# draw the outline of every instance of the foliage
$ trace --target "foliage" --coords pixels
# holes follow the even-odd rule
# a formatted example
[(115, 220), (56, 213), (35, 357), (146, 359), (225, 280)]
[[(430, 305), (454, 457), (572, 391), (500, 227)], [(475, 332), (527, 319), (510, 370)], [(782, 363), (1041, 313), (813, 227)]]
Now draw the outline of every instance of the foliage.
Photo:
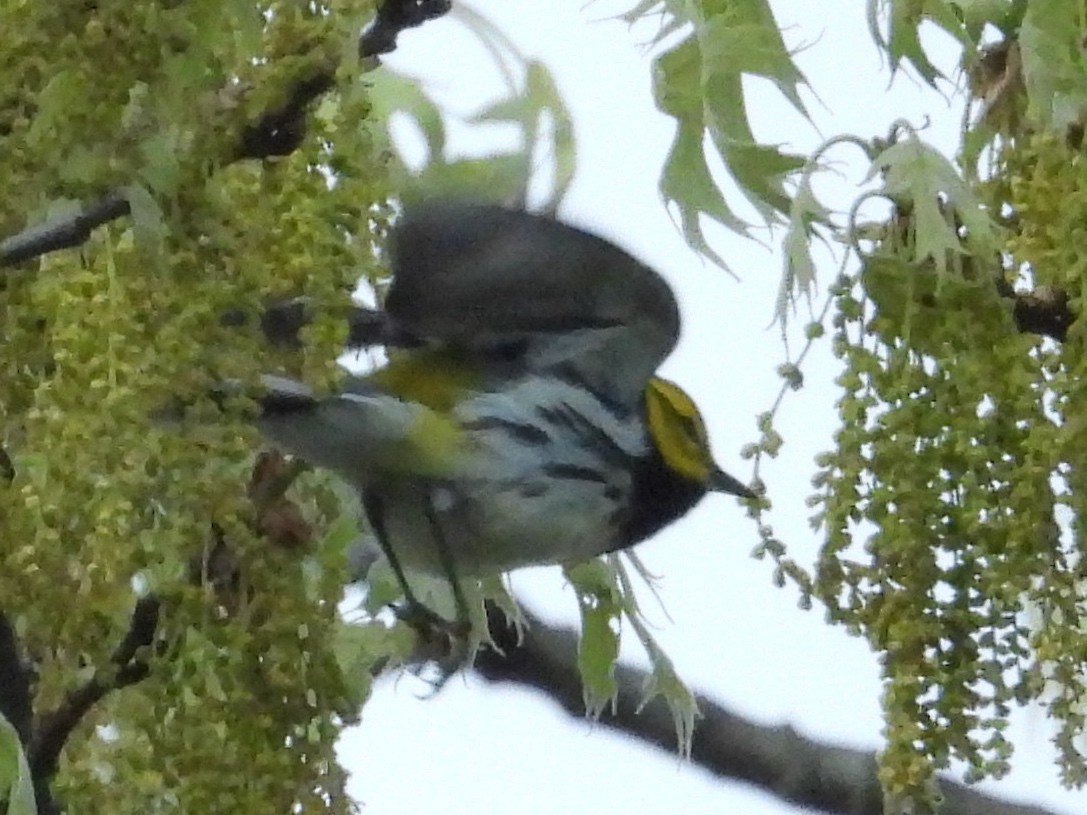
[[(164, 600), (149, 678), (98, 705), (65, 749), (58, 790), (71, 810), (153, 811), (228, 806), (255, 811), (349, 811), (331, 744), (367, 694), (370, 672), (410, 647), (383, 626), (337, 624), (336, 603), (344, 580), (345, 514), (320, 478), (303, 481), (293, 496), (305, 517), (293, 545), (265, 534), (251, 476), (252, 437), (240, 424), (203, 421), (222, 407), (200, 397), (212, 384), (284, 365), (327, 384), (343, 331), (329, 320), (306, 329), (307, 353), (272, 354), (251, 330), (222, 322), (225, 310), (257, 311), (266, 299), (304, 294), (320, 305), (344, 304), (359, 277), (377, 284), (390, 193), (453, 188), (523, 200), (541, 143), (552, 150), (547, 206), (555, 205), (572, 177), (575, 152), (566, 112), (545, 69), (517, 55), (478, 19), (473, 24), (521, 70), (508, 95), (474, 120), (514, 122), (524, 136), (518, 149), (493, 161), (449, 155), (441, 116), (414, 84), (364, 71), (353, 46), (372, 3), (196, 3), (0, 4), (6, 47), (0, 55), (0, 177), (5, 179), (0, 236), (119, 191), (133, 217), (97, 230), (78, 252), (55, 253), (4, 274), (2, 300), (0, 595), (36, 676), (34, 708), (39, 713), (60, 710), (77, 689), (115, 677), (113, 656), (138, 596)], [(767, 78), (803, 114), (803, 83), (765, 0), (641, 0), (624, 18), (660, 17), (654, 73), (657, 104), (678, 126), (660, 187), (694, 249), (724, 265), (701, 231), (703, 215), (743, 234), (750, 230), (709, 170), (711, 149), (760, 219), (784, 227), (785, 272), (779, 314), (815, 291), (814, 241), (848, 247), (821, 317), (805, 328), (809, 345), (828, 333), (841, 364), (837, 446), (818, 461), (813, 523), (827, 538), (811, 574), (791, 559), (762, 514), (763, 554), (773, 558), (779, 583), (789, 578), (882, 655), (887, 742), (880, 770), (890, 812), (935, 806), (934, 771), (959, 758), (974, 778), (1006, 772), (1011, 748), (1002, 735), (1011, 704), (1038, 701), (1056, 718), (1058, 759), (1069, 784), (1084, 781), (1083, 497), (1087, 492), (1082, 382), (1083, 226), (1087, 210), (1082, 154), (1087, 121), (1082, 8), (1069, 0), (868, 0), (869, 30), (893, 70), (910, 69), (935, 89), (949, 86), (926, 51), (925, 25), (949, 33), (961, 46), (972, 114), (954, 162), (940, 155), (902, 122), (881, 137), (849, 133), (805, 158), (759, 140), (750, 125), (744, 74)], [(584, 619), (581, 660), (589, 709), (602, 710), (609, 697), (621, 618), (643, 640), (655, 668), (651, 688), (670, 699), (682, 743), (687, 745), (694, 704), (647, 632), (617, 560), (570, 569)], [(296, 146), (246, 159), (250, 129), (315, 82), (327, 89)], [(867, 189), (842, 219), (813, 190), (829, 150), (858, 146), (871, 169)], [(418, 179), (408, 180), (376, 128), (394, 110), (416, 118), (431, 154)], [(21, 750), (4, 727), (4, 794), (28, 808)], [(181, 433), (149, 419), (178, 392), (191, 407)], [(771, 410), (759, 420), (763, 438), (748, 452), (772, 457), (781, 446)], [(800, 386), (805, 352), (782, 367), (783, 391)], [(873, 197), (888, 202), (890, 216), (862, 224), (858, 214)]]
[[(662, 36), (685, 35), (657, 59), (657, 71), (673, 91), (657, 97), (663, 110), (689, 129), (686, 189), (685, 231), (694, 248), (706, 252), (702, 237), (691, 230), (690, 213), (708, 215), (742, 231), (700, 192), (713, 183), (704, 168), (703, 134), (764, 217), (786, 217), (782, 322), (792, 301), (813, 291), (812, 240), (821, 237), (850, 247), (821, 317), (806, 330), (809, 344), (824, 335), (824, 319), (831, 319), (833, 349), (840, 361), (837, 446), (818, 460), (813, 526), (827, 536), (812, 575), (790, 559), (764, 519), (760, 554), (774, 557), (779, 581), (793, 577), (807, 601), (821, 599), (834, 621), (865, 637), (880, 654), (884, 673), (885, 744), (880, 773), (890, 812), (925, 810), (938, 802), (932, 772), (956, 759), (966, 762), (969, 780), (1006, 773), (1012, 748), (1002, 735), (1012, 703), (1040, 702), (1057, 721), (1055, 743), (1063, 780), (1077, 786), (1086, 780), (1083, 569), (1084, 460), (1082, 330), (1074, 318), (1082, 309), (1085, 279), (1082, 252), (1087, 185), (1083, 157), (1087, 107), (1083, 6), (1075, 2), (869, 0), (869, 29), (894, 72), (908, 67), (935, 89), (955, 91), (926, 52), (925, 26), (944, 31), (960, 44), (970, 112), (955, 163), (942, 156), (902, 122), (883, 138), (851, 134), (830, 140), (803, 165), (748, 163), (757, 148), (730, 154), (713, 131), (714, 114), (744, 121), (743, 99), (732, 95), (725, 107), (706, 82), (713, 70), (698, 56), (723, 28), (735, 23), (761, 27), (749, 40), (769, 44), (757, 56), (743, 49), (729, 50), (730, 72), (770, 76), (790, 99), (800, 75), (777, 44), (765, 4), (759, 1), (679, 3), (645, 0), (626, 19), (661, 12)], [(869, 186), (842, 220), (811, 191), (825, 153), (847, 143), (860, 147), (870, 168)], [(748, 454), (774, 456), (781, 443), (771, 424), (779, 400), (760, 422), (765, 437)], [(858, 213), (875, 197), (890, 204), (890, 216), (877, 223), (860, 223)], [(783, 392), (802, 383), (796, 362), (782, 366)], [(744, 181), (760, 171), (766, 185)]]
[(34, 797), (33, 784), (29, 768), (18, 734), (6, 717), (0, 716), (0, 805), (8, 815), (34, 815), (37, 811)]
[[(346, 303), (359, 277), (380, 275), (373, 253), (386, 219), (388, 156), (370, 131), (367, 81), (350, 55), (370, 3), (336, 3), (335, 15), (315, 4), (223, 2), (188, 3), (0, 4), (5, 84), (0, 91), (0, 175), (5, 181), (0, 233), (5, 235), (115, 190), (122, 190), (134, 217), (98, 229), (79, 251), (55, 253), (3, 273), (0, 422), (13, 476), (0, 482), (0, 597), (36, 675), (34, 706), (40, 717), (63, 706), (81, 688), (112, 681), (111, 654), (124, 636), (136, 597), (152, 593), (163, 600), (163, 617), (149, 679), (99, 704), (67, 744), (56, 789), (70, 811), (156, 812), (170, 809), (264, 811), (349, 811), (332, 745), (340, 726), (358, 713), (348, 677), (336, 667), (336, 604), (343, 582), (343, 562), (320, 549), (291, 551), (255, 534), (257, 509), (248, 496), (254, 438), (237, 422), (202, 422), (220, 408), (198, 397), (223, 379), (246, 379), (275, 362), (252, 330), (225, 326), (219, 316), (228, 308), (254, 312), (266, 299), (304, 294), (321, 304)], [(298, 149), (281, 158), (242, 159), (238, 148), (249, 126), (303, 83), (332, 70), (331, 88)], [(309, 354), (277, 361), (328, 382), (343, 328), (323, 321), (308, 330)], [(165, 427), (149, 418), (179, 393), (195, 406), (183, 428)], [(331, 510), (315, 487), (297, 498), (311, 523), (322, 524)]]
[(474, 127), (505, 124), (517, 134), (517, 144), (511, 149), (482, 156), (453, 154), (447, 142), (446, 113), (417, 81), (387, 70), (375, 75), (372, 95), (375, 120), (386, 122), (398, 113), (407, 117), (424, 139), (426, 153), (417, 173), (399, 172), (394, 179), (398, 197), (406, 203), (421, 197), (447, 195), (479, 200), (526, 203), (530, 200), (530, 187), (543, 187), (544, 196), (533, 196), (533, 209), (554, 213), (567, 190), (576, 169), (576, 148), (571, 118), (546, 66), (523, 55), (511, 41), (489, 21), (465, 8), (458, 8), (454, 17), (465, 23), (504, 80), (506, 95), (464, 119), (464, 124)]
[(782, 223), (791, 205), (784, 184), (787, 176), (804, 166), (804, 158), (783, 151), (779, 146), (759, 142), (752, 132), (746, 107), (747, 101), (741, 81), (744, 74), (768, 78), (799, 112), (806, 112), (797, 90), (806, 81), (789, 56), (767, 0), (710, 0), (693, 3), (644, 0), (622, 17), (629, 22), (660, 13), (664, 18), (654, 42), (660, 42), (689, 22), (691, 32), (653, 61), (654, 93), (658, 107), (677, 121), (676, 135), (662, 174), (660, 189), (665, 203), (677, 206), (687, 243), (725, 268), (726, 262), (713, 250), (702, 231), (701, 216), (706, 216), (735, 231), (746, 234), (749, 226), (734, 213), (715, 179), (711, 178), (702, 142), (707, 139), (744, 196), (768, 224)]

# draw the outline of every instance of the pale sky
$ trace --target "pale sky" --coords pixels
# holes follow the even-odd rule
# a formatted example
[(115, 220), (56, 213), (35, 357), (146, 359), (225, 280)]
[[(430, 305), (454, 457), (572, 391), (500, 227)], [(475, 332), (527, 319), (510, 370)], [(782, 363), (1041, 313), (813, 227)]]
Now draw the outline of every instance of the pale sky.
[[(674, 127), (651, 103), (649, 56), (640, 46), (648, 37), (606, 17), (630, 3), (598, 2), (583, 8), (578, 0), (471, 0), (469, 5), (499, 25), (526, 54), (547, 61), (574, 116), (579, 148), (578, 174), (560, 215), (613, 240), (665, 274), (678, 292), (684, 320), (683, 341), (662, 371), (687, 389), (703, 409), (719, 464), (745, 481), (752, 472), (738, 450), (756, 439), (755, 416), (771, 405), (781, 384), (774, 370), (786, 358), (779, 329), (771, 324), (781, 265), (774, 236), (763, 235), (764, 245), (714, 232), (714, 245), (740, 279), (702, 262), (686, 247), (656, 194), (659, 173)], [(454, 678), (434, 699), (411, 677), (381, 682), (358, 727), (344, 736), (341, 749), (352, 776), (351, 790), (369, 815), (393, 815), (429, 811), (452, 815), (515, 811), (521, 815), (593, 812), (777, 815), (800, 812), (742, 784), (718, 782), (697, 768), (583, 722), (571, 721), (546, 699), (528, 692), (492, 686), (471, 676)], [(870, 750), (881, 744), (877, 660), (863, 642), (825, 624), (820, 610), (799, 611), (794, 588), (773, 588), (770, 564), (751, 559), (757, 531), (735, 499), (712, 495), (688, 516), (638, 550), (660, 582), (667, 615), (644, 597), (660, 641), (689, 685), (739, 713), (768, 724), (789, 724), (810, 737)], [(819, 130), (795, 115), (766, 82), (751, 82), (752, 110), (758, 135), (805, 152), (837, 133), (880, 135), (900, 116), (925, 129), (925, 138), (947, 148), (955, 143), (962, 110), (906, 76), (892, 84), (865, 29), (863, 5), (852, 0), (783, 1), (771, 4), (817, 95), (804, 96)], [(824, 346), (805, 367), (806, 389), (788, 397), (778, 425), (787, 443), (780, 458), (763, 468), (774, 508), (770, 521), (800, 563), (810, 564), (820, 542), (807, 523), (812, 457), (832, 444), (835, 361)], [(462, 26), (446, 18), (405, 34), (388, 65), (422, 79), (454, 112), (469, 113), (502, 91), (492, 64)], [(1080, 798), (1057, 785), (1046, 721), (1038, 711), (1018, 714), (1012, 731), (1018, 747), (1011, 778), (985, 787), (998, 794), (1071, 813)], [(557, 568), (527, 570), (514, 575), (515, 590), (546, 618), (575, 623), (576, 605)], [(846, 207), (864, 173), (855, 153), (840, 151), (839, 207)], [(458, 128), (456, 146), (480, 150), (480, 135)], [(624, 649), (625, 659), (645, 664), (635, 642)], [(949, 71), (957, 58), (949, 43), (941, 43)], [(837, 267), (825, 262), (820, 271), (826, 285)]]

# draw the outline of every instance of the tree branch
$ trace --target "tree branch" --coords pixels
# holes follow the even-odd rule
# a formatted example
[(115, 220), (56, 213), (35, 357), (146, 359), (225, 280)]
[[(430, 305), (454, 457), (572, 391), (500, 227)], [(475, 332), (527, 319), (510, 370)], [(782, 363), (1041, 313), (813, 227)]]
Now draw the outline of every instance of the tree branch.
[[(394, 323), (386, 312), (361, 306), (353, 305), (335, 313), (347, 323), (348, 335), (345, 343), (346, 349), (353, 350), (379, 345), (401, 348), (416, 346), (420, 343), (419, 339)], [(301, 347), (300, 330), (313, 321), (309, 298), (298, 297), (266, 306), (259, 319), (262, 335), (273, 345), (289, 348)], [(243, 309), (231, 309), (220, 316), (221, 325), (240, 328), (249, 322), (250, 317)]]
[(378, 10), (374, 22), (361, 36), (359, 44), (359, 53), (362, 58), (388, 53), (395, 50), (397, 36), (406, 29), (419, 26), (428, 21), (442, 16), (452, 9), (452, 0), (386, 0)]
[(30, 737), (33, 716), (31, 694), (31, 676), (24, 663), (14, 631), (6, 615), (0, 612), (0, 712), (16, 730), (21, 743), (25, 745)]
[(1031, 333), (1049, 337), (1062, 343), (1066, 338), (1068, 330), (1076, 318), (1071, 309), (1068, 296), (1063, 289), (1050, 286), (1038, 286), (1031, 293), (1014, 292), (1010, 295), (1013, 300), (1013, 318), (1019, 331), (1023, 333)]
[(96, 675), (81, 686), (70, 692), (58, 708), (42, 717), (41, 724), (31, 736), (27, 751), (28, 761), (36, 788), (40, 785), (47, 787), (57, 770), (60, 754), (71, 733), (93, 706), (111, 692), (134, 684), (146, 678), (150, 670), (147, 655), (140, 652), (153, 643), (159, 617), (160, 601), (151, 595), (136, 601), (127, 633), (110, 657), (115, 669), (109, 676)]
[(306, 115), (309, 104), (333, 87), (335, 67), (329, 66), (311, 76), (300, 79), (290, 90), (284, 103), (263, 113), (258, 120), (243, 129), (233, 160), (265, 158), (288, 155), (300, 146), (305, 136), (307, 122)]
[[(310, 76), (300, 79), (287, 95), (286, 101), (265, 113), (255, 122), (244, 128), (235, 159), (254, 158), (259, 159), (290, 154), (299, 147), (306, 134), (306, 111), (311, 103), (334, 86), (336, 65), (330, 64)], [(452, 8), (451, 0), (385, 0), (377, 10), (374, 21), (359, 37), (358, 54), (364, 60), (395, 50), (397, 37), (403, 31), (444, 15)]]
[[(13, 627), (5, 614), (0, 613), (0, 712), (14, 728), (25, 751), (33, 735), (33, 713), (32, 698), (33, 672), (26, 663), (20, 651)], [(60, 810), (52, 796), (48, 779), (40, 778), (32, 774), (32, 778), (38, 815), (59, 815)]]
[[(300, 145), (306, 133), (307, 111), (310, 104), (334, 86), (336, 65), (331, 63), (311, 75), (299, 78), (287, 92), (285, 101), (269, 110), (243, 129), (240, 139), (227, 163), (243, 159), (259, 159), (290, 154)], [(130, 213), (129, 203), (122, 192), (113, 191), (71, 214), (29, 227), (0, 242), (0, 268), (14, 265), (57, 250), (77, 247), (85, 242), (93, 229)], [(378, 9), (374, 22), (359, 36), (358, 51), (363, 60), (395, 50), (397, 36), (404, 30), (442, 16), (451, 9), (451, 0), (386, 0)]]
[(113, 192), (71, 214), (58, 217), (39, 225), (32, 226), (0, 242), (0, 267), (10, 266), (57, 250), (79, 246), (88, 239), (92, 230), (108, 222), (130, 213), (128, 200), (120, 192)]
[[(695, 728), (691, 759), (718, 777), (744, 781), (790, 803), (840, 815), (883, 815), (883, 799), (876, 773), (875, 753), (828, 745), (804, 737), (788, 726), (761, 726), (732, 713), (706, 697), (698, 697), (702, 718)], [(576, 667), (577, 637), (573, 631), (551, 628), (526, 613), (528, 624), (521, 645), (501, 614), (491, 614), (492, 631), (502, 654), (489, 650), (479, 652), (474, 667), (488, 681), (514, 683), (541, 690), (573, 717), (585, 717), (582, 686)], [(638, 701), (647, 678), (646, 672), (621, 664), (615, 668), (620, 697), (614, 712), (605, 712), (599, 723), (675, 755), (676, 739), (673, 719), (665, 704), (658, 699), (639, 710)], [(941, 780), (945, 801), (941, 815), (1053, 815), (1048, 810), (1005, 802), (950, 779)]]

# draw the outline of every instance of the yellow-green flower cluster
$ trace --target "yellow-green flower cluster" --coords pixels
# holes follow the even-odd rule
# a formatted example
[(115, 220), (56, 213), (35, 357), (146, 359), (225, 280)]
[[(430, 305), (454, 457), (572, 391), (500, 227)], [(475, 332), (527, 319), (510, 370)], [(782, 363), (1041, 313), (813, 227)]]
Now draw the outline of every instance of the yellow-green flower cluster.
[[(338, 4), (335, 14), (309, 3), (270, 4), (197, 0), (183, 3), (6, 4), (0, 10), (3, 86), (0, 90), (0, 175), (5, 181), (0, 237), (119, 192), (128, 199), (132, 214), (97, 229), (85, 244), (1, 271), (0, 296), (0, 443), (14, 466), (14, 478), (0, 482), (0, 597), (38, 674), (36, 709), (44, 713), (96, 671), (110, 672), (110, 655), (124, 635), (136, 596), (150, 590), (163, 599), (162, 649), (149, 680), (108, 700), (91, 719), (112, 726), (106, 739), (83, 727), (67, 748), (59, 788), (70, 810), (158, 811), (181, 799), (186, 809), (220, 809), (228, 799), (246, 811), (345, 811), (348, 806), (331, 749), (338, 723), (354, 713), (331, 647), (342, 573), (320, 549), (285, 552), (257, 535), (248, 493), (255, 439), (243, 420), (226, 418), (209, 394), (224, 379), (248, 381), (270, 366), (288, 366), (325, 385), (333, 379), (344, 327), (329, 317), (305, 331), (306, 352), (272, 355), (250, 319), (243, 328), (221, 324), (228, 308), (256, 314), (268, 300), (305, 294), (321, 312), (346, 303), (358, 279), (382, 274), (374, 255), (385, 226), (388, 159), (372, 136), (365, 82), (348, 56), (371, 3)], [(327, 69), (334, 78), (297, 151), (267, 160), (238, 160), (239, 136), (263, 111), (287, 98), (295, 82)], [(225, 584), (197, 586), (202, 563), (225, 546), (232, 564)], [(296, 497), (318, 540), (328, 519), (314, 487)], [(160, 418), (181, 403), (189, 408), (182, 421), (165, 423)]]

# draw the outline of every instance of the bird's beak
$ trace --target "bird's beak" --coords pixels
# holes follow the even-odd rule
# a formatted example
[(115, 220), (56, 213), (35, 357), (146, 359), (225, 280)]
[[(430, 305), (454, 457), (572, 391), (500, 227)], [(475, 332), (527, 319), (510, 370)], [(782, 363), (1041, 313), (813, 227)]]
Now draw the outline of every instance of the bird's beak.
[(720, 469), (716, 467), (711, 471), (707, 486), (710, 491), (722, 492), (752, 499), (758, 498), (758, 494), (753, 491), (739, 480)]

